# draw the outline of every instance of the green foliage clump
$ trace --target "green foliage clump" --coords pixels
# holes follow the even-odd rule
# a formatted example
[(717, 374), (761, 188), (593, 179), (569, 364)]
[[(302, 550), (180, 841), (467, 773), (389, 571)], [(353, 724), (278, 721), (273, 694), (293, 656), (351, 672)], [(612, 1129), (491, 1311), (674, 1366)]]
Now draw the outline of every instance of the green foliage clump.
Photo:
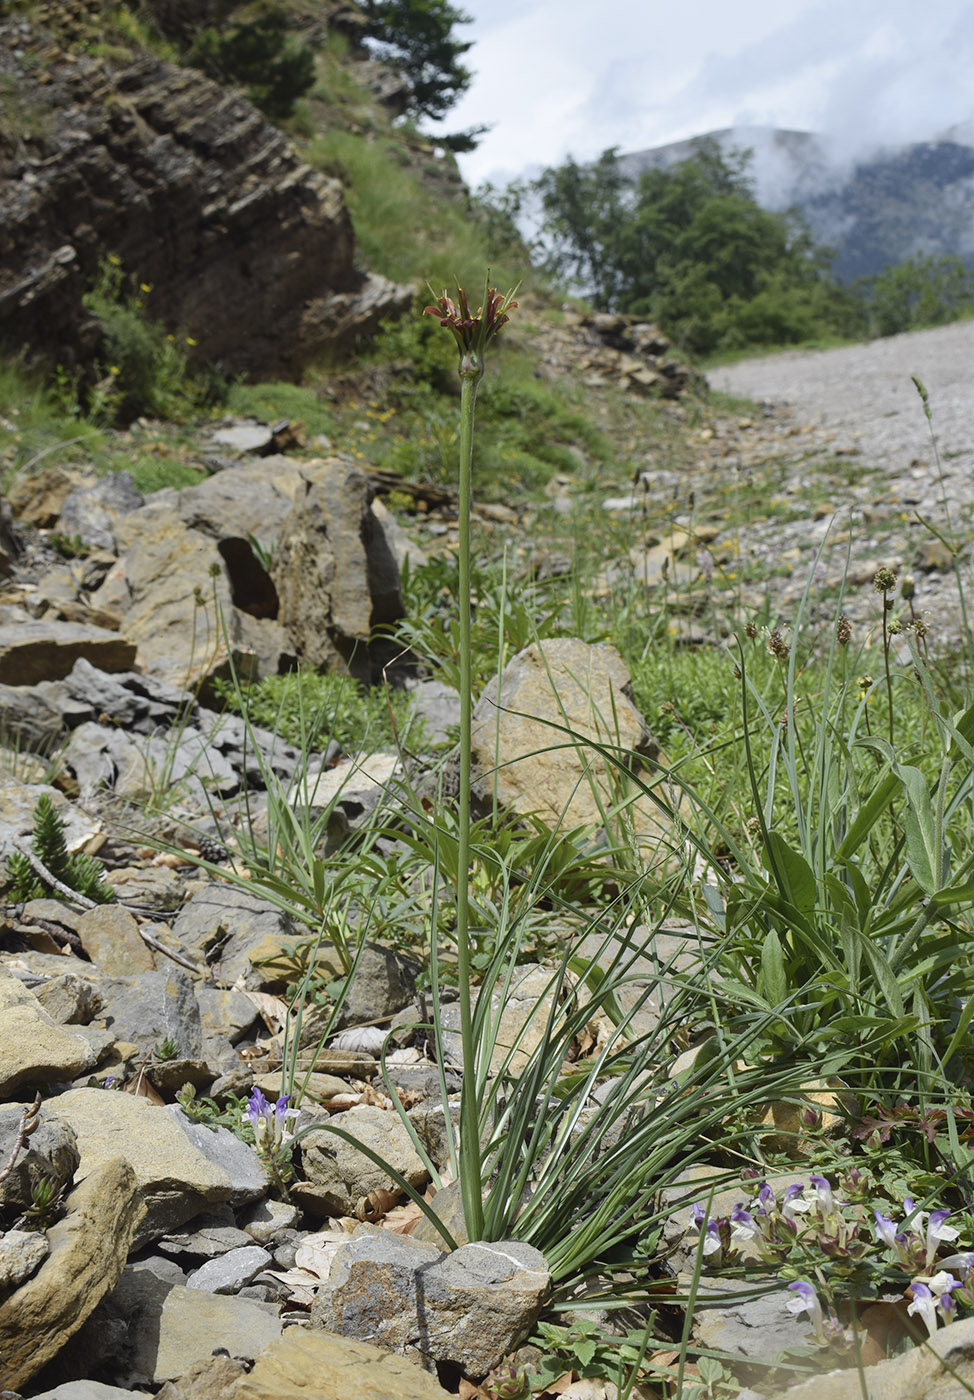
[(216, 680), (215, 686), (222, 700), (234, 711), (246, 715), (250, 723), (272, 730), (287, 742), (323, 750), (331, 739), (344, 750), (374, 750), (393, 745), (407, 718), (408, 699), (402, 692), (369, 689), (342, 675), (305, 670), (281, 676), (268, 677), (245, 688)]
[(924, 327), (940, 325), (974, 314), (974, 268), (967, 267), (957, 255), (915, 255), (902, 264), (890, 265), (865, 283), (862, 292), (867, 302), (872, 333), (881, 336), (892, 335)]
[(188, 53), (188, 61), (218, 82), (237, 84), (243, 87), (251, 101), (272, 119), (281, 120), (290, 116), (298, 99), (313, 87), (315, 79), (314, 52), (290, 33), (287, 14), (279, 8), (271, 8), (252, 19), (239, 22), (227, 34), (211, 27), (197, 35)]
[(825, 325), (852, 324), (856, 303), (828, 274), (828, 251), (814, 246), (806, 229), (794, 217), (766, 212), (758, 206), (748, 174), (748, 153), (723, 154), (716, 143), (703, 143), (694, 157), (671, 168), (645, 170), (635, 182), (623, 172), (615, 150), (606, 150), (595, 164), (580, 167), (573, 159), (543, 172), (533, 187), (541, 199), (543, 237), (549, 269), (582, 287), (600, 309), (625, 311), (653, 318), (687, 350), (701, 354), (735, 346), (801, 341)]
[[(33, 851), (39, 862), (61, 883), (96, 903), (109, 903), (115, 901), (115, 892), (103, 882), (104, 868), (100, 862), (84, 854), (69, 855), (66, 846), (63, 823), (49, 795), (44, 792), (39, 799), (35, 809), (32, 842)], [(47, 897), (58, 892), (41, 877), (25, 854), (16, 851), (7, 861), (6, 876), (12, 898), (18, 901)]]
[(472, 46), (472, 41), (459, 41), (453, 34), (454, 25), (470, 23), (470, 18), (445, 0), (366, 0), (364, 7), (367, 20), (366, 35), (376, 41), (379, 55), (385, 62), (399, 69), (408, 78), (411, 91), (407, 110), (415, 115), (439, 120), (453, 107), (469, 86), (473, 74), (459, 61)]
[(95, 285), (83, 296), (84, 307), (96, 317), (100, 328), (99, 380), (88, 393), (87, 415), (98, 422), (127, 421), (141, 415), (181, 419), (201, 407), (217, 394), (218, 387), (190, 369), (188, 349), (196, 343), (190, 336), (178, 337), (147, 316), (145, 298), (152, 290), (148, 284), (130, 287), (118, 255), (110, 254), (101, 263)]
[[(612, 446), (565, 386), (541, 382), (533, 375), (533, 358), (509, 343), (499, 351), (492, 374), (484, 380), (478, 402), (478, 435), (474, 460), (474, 478), (480, 498), (505, 496), (542, 487), (556, 471), (577, 471), (581, 447), (599, 464), (612, 458)], [(392, 432), (369, 443), (369, 457), (378, 465), (415, 479), (452, 484), (456, 476), (457, 426), (456, 403), (456, 350), (432, 322), (413, 316), (385, 326), (371, 348), (368, 362), (394, 370), (387, 397), (394, 410)]]
[(302, 424), (309, 435), (331, 435), (337, 430), (333, 413), (311, 389), (283, 381), (274, 381), (252, 384), (239, 382), (231, 386), (227, 394), (226, 409), (230, 414), (254, 417), (263, 422), (273, 422), (283, 419)]

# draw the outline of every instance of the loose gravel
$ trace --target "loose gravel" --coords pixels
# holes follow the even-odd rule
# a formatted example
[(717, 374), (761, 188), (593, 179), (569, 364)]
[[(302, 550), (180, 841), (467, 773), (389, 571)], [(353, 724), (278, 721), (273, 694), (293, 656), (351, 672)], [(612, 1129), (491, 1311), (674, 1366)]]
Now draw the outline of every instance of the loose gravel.
[[(937, 650), (955, 645), (961, 634), (957, 586), (950, 549), (934, 536), (931, 525), (956, 551), (969, 608), (974, 597), (974, 566), (971, 553), (974, 516), (974, 320), (828, 351), (790, 352), (742, 361), (709, 372), (710, 387), (762, 404), (762, 415), (742, 422), (736, 445), (725, 436), (713, 464), (719, 475), (731, 458), (719, 454), (745, 450), (742, 461), (785, 462), (785, 494), (816, 501), (806, 518), (775, 522), (774, 513), (756, 516), (743, 528), (750, 554), (773, 571), (776, 560), (792, 572), (775, 591), (785, 611), (794, 606), (819, 548), (823, 550), (817, 569), (833, 589), (844, 576), (848, 590), (843, 608), (863, 620), (877, 609), (868, 600), (871, 576), (881, 565), (915, 578), (914, 608), (931, 628), (930, 642)], [(910, 376), (917, 376), (928, 392), (936, 452), (924, 406)], [(843, 459), (849, 464), (844, 484), (834, 469)], [(826, 618), (829, 608), (823, 596), (818, 620)]]

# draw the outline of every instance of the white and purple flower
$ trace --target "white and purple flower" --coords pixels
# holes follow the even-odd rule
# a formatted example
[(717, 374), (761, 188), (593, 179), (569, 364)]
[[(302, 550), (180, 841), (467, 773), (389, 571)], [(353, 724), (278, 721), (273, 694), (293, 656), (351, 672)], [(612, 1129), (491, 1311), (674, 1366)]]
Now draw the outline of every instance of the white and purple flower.
[(258, 1151), (275, 1150), (294, 1136), (288, 1131), (288, 1120), (298, 1116), (298, 1110), (288, 1107), (290, 1095), (283, 1095), (273, 1103), (267, 1099), (259, 1088), (254, 1086), (248, 1101), (246, 1113), (254, 1131), (255, 1141)]
[(808, 1314), (816, 1340), (821, 1345), (826, 1345), (828, 1340), (825, 1334), (823, 1312), (815, 1290), (811, 1284), (805, 1281), (797, 1281), (788, 1285), (788, 1289), (794, 1296), (786, 1302), (787, 1310), (797, 1316), (804, 1312)]

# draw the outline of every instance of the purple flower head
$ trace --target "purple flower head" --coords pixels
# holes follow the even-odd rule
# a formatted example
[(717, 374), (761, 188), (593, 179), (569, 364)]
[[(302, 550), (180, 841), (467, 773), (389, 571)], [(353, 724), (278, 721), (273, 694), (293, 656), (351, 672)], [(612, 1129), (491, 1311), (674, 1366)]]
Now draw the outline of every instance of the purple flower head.
[(254, 1086), (249, 1097), (247, 1107), (247, 1116), (252, 1126), (256, 1127), (258, 1120), (265, 1117), (272, 1112), (271, 1105), (258, 1086)]
[(720, 1251), (723, 1247), (718, 1222), (714, 1220), (709, 1220), (705, 1228), (702, 1252), (705, 1257)]
[(834, 1206), (834, 1200), (831, 1186), (826, 1178), (816, 1175), (810, 1175), (809, 1180), (810, 1185), (815, 1188), (818, 1203), (825, 1213), (831, 1212)]
[(823, 1313), (815, 1290), (811, 1284), (805, 1281), (797, 1281), (788, 1285), (788, 1290), (795, 1295), (787, 1303), (788, 1311), (797, 1316), (807, 1311), (817, 1341), (822, 1345), (827, 1344), (823, 1326)]
[(734, 1207), (730, 1218), (733, 1226), (731, 1238), (734, 1243), (742, 1243), (753, 1239), (760, 1234), (760, 1228), (751, 1213), (746, 1210), (741, 1203)]
[(945, 1223), (952, 1212), (943, 1208), (930, 1213), (927, 1224), (925, 1267), (929, 1269), (934, 1259), (941, 1242), (954, 1242), (958, 1237), (960, 1232)]
[(941, 1268), (948, 1271), (954, 1271), (960, 1274), (964, 1280), (974, 1267), (974, 1252), (965, 1252), (952, 1255), (939, 1261)]
[(253, 1128), (258, 1151), (268, 1148), (277, 1148), (291, 1136), (287, 1131), (288, 1119), (298, 1116), (298, 1111), (288, 1107), (289, 1095), (280, 1096), (273, 1104), (267, 1099), (259, 1088), (255, 1086), (252, 1090), (247, 1106), (247, 1116)]
[(883, 1215), (879, 1210), (875, 1208), (874, 1213), (876, 1223), (874, 1228), (877, 1238), (891, 1248), (895, 1247), (897, 1239), (896, 1227), (891, 1217)]
[(782, 1216), (789, 1225), (797, 1228), (796, 1214), (804, 1213), (810, 1209), (810, 1202), (802, 1198), (804, 1188), (801, 1184), (796, 1183), (786, 1188), (784, 1194), (781, 1209)]
[(698, 1203), (694, 1203), (692, 1207), (692, 1222), (694, 1226), (699, 1227), (705, 1224), (707, 1218), (703, 1209)]
[(909, 1305), (907, 1311), (910, 1315), (919, 1315), (922, 1319), (927, 1328), (928, 1334), (932, 1336), (937, 1331), (936, 1299), (928, 1286), (920, 1281), (914, 1281), (911, 1286), (913, 1300)]
[(763, 1212), (768, 1213), (777, 1205), (774, 1191), (768, 1182), (764, 1182), (759, 1190), (757, 1199), (760, 1207)]

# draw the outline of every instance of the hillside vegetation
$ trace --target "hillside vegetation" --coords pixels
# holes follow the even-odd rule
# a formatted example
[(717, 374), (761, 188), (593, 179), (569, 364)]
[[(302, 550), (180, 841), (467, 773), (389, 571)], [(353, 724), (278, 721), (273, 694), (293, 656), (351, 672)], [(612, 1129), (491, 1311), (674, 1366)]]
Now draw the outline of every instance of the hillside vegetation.
[[(447, 147), (421, 130), (464, 86), (464, 46), (451, 38), (458, 14), (442, 0), (397, 0), (353, 10), (301, 1), (150, 0), (129, 4), (17, 0), (110, 61), (149, 50), (247, 88), (315, 169), (341, 180), (363, 262), (416, 290), (411, 310), (336, 362), (309, 363), (298, 382), (232, 379), (196, 357), (193, 330), (148, 314), (146, 288), (109, 248), (85, 296), (95, 335), (93, 375), (12, 355), (0, 369), (4, 491), (34, 505), (46, 481), (126, 470), (143, 492), (202, 481), (212, 467), (209, 428), (220, 418), (250, 416), (289, 435), (286, 453), (362, 464), (428, 557), (402, 568), (403, 613), (380, 638), (397, 660), (461, 698), (461, 722), (433, 741), (410, 719), (412, 698), (310, 670), (220, 685), (221, 703), (297, 745), (295, 778), (280, 779), (258, 741), (241, 799), (190, 813), (191, 851), (165, 834), (188, 799), (169, 762), (123, 818), (151, 847), (270, 902), (296, 921), (280, 983), (281, 1100), (248, 1133), (246, 1100), (180, 1092), (185, 1111), (254, 1145), (284, 1198), (305, 1150), (286, 1125), (332, 1035), (367, 943), (409, 956), (423, 1000), (422, 1050), (434, 1101), (460, 1083), (460, 1140), (448, 1108), (423, 1135), (445, 1140), (429, 1192), (460, 1186), (435, 1207), (404, 1186), (452, 1249), (458, 1235), (537, 1246), (553, 1285), (527, 1350), (459, 1385), (467, 1400), (552, 1400), (578, 1377), (603, 1378), (623, 1400), (734, 1400), (745, 1380), (772, 1393), (790, 1376), (897, 1355), (974, 1302), (974, 1244), (974, 690), (974, 646), (962, 586), (968, 515), (909, 521), (941, 548), (935, 568), (959, 588), (961, 623), (947, 645), (924, 613), (913, 576), (873, 560), (907, 516), (876, 465), (758, 407), (709, 393), (697, 374), (652, 375), (624, 340), (632, 311), (698, 352), (862, 333), (877, 312), (836, 286), (800, 228), (756, 208), (743, 162), (712, 154), (627, 187), (610, 153), (589, 171), (570, 163), (539, 182), (551, 241), (536, 265), (517, 230), (519, 192), (471, 196)], [(628, 674), (600, 708), (575, 672), (591, 734), (553, 708), (538, 756), (597, 807), (581, 824), (520, 809), (500, 798), (500, 675), (515, 657), (551, 642), (594, 652)], [(336, 749), (354, 770), (381, 748), (397, 773), (338, 822), (340, 792), (319, 798)], [(755, 1333), (775, 1344), (742, 1359), (705, 1331), (714, 1308), (769, 1294)], [(464, 719), (484, 694), (497, 744), (473, 812)], [(506, 296), (483, 299), (503, 329), (482, 365), (485, 312), (462, 318), (446, 292), (457, 277), (477, 307), (487, 268)], [(512, 1046), (498, 1020), (527, 964), (543, 986)], [(86, 543), (44, 527), (35, 557), (68, 575)], [(382, 1063), (356, 1104), (407, 1116)], [(967, 283), (923, 303), (925, 316), (964, 309)], [(22, 850), (5, 888), (27, 898), (36, 873)], [(359, 1202), (382, 1223), (405, 1178)], [(778, 1345), (776, 1318), (798, 1312), (812, 1329)], [(271, 574), (275, 541), (249, 537), (254, 560)], [(586, 289), (608, 314), (596, 319), (564, 290)], [(858, 510), (846, 534), (828, 523), (848, 501)], [(393, 62), (376, 68), (364, 44), (371, 38)], [(916, 315), (910, 270), (897, 294)], [(99, 798), (114, 823), (125, 799)]]

